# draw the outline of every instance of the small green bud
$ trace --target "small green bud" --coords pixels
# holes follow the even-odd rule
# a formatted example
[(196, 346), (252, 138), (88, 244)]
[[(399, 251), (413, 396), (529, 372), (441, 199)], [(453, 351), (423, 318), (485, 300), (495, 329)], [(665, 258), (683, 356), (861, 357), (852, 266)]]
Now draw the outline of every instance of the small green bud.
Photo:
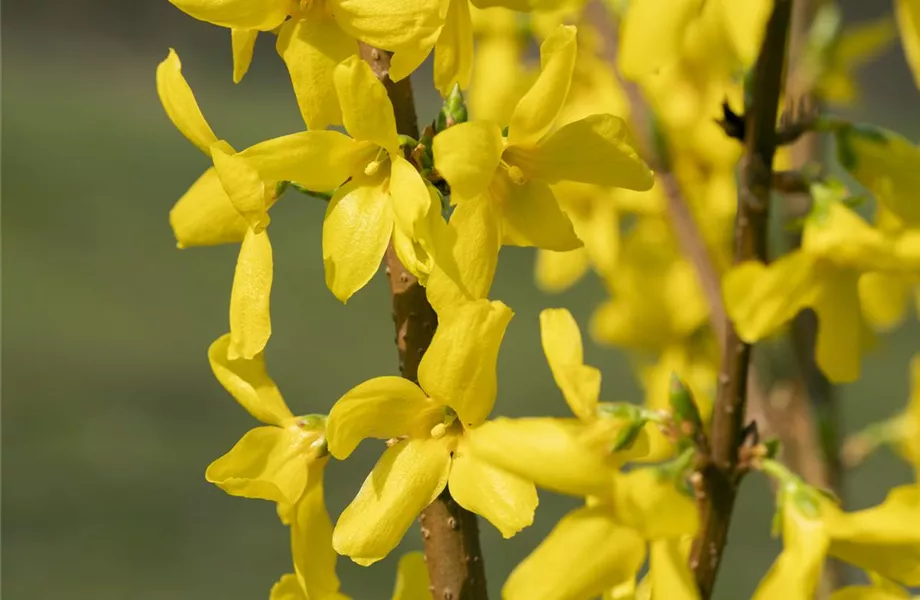
[(467, 108), (461, 91), (459, 85), (455, 84), (443, 102), (442, 107), (438, 115), (436, 127), (437, 131), (442, 131), (454, 125), (466, 122), (468, 118)]
[(772, 437), (764, 440), (763, 445), (766, 451), (765, 459), (775, 460), (778, 456), (781, 449), (781, 443), (779, 439), (775, 437)]
[(616, 452), (627, 449), (634, 443), (642, 431), (646, 423), (645, 419), (628, 421), (612, 440), (610, 448), (611, 452)]
[(669, 401), (675, 419), (680, 430), (678, 434), (682, 437), (694, 438), (703, 428), (702, 420), (691, 391), (687, 385), (676, 374), (672, 372), (669, 393)]

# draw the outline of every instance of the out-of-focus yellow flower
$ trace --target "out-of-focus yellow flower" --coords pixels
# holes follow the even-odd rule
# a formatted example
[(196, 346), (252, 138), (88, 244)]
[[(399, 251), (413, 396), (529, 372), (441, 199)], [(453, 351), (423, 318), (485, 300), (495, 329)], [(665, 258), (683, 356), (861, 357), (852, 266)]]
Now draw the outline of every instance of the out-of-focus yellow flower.
[(819, 320), (816, 360), (822, 371), (833, 381), (853, 381), (859, 376), (862, 351), (872, 339), (864, 323), (858, 290), (859, 277), (864, 273), (877, 271), (899, 273), (911, 270), (912, 265), (897, 253), (895, 244), (883, 234), (870, 226), (855, 213), (834, 198), (824, 199), (815, 196), (817, 210), (806, 221), (801, 248), (767, 266), (755, 261), (743, 263), (732, 269), (723, 281), (726, 308), (741, 338), (750, 343), (768, 336), (806, 307), (814, 308)]
[[(230, 451), (210, 464), (205, 473), (206, 479), (231, 495), (268, 500), (279, 504), (279, 511), (291, 527), (291, 539), (295, 570), (292, 580), (312, 597), (324, 597), (339, 590), (339, 582), (335, 574), (336, 555), (332, 548), (332, 525), (324, 503), (323, 475), (328, 459), (325, 434), (325, 419), (322, 415), (293, 416), (274, 382), (267, 373), (262, 352), (251, 359), (228, 359), (231, 340), (228, 333), (215, 341), (208, 350), (209, 363), (218, 381), (253, 417), (265, 424), (246, 433)], [(289, 578), (283, 588), (292, 584)]]
[(836, 591), (831, 594), (830, 600), (909, 600), (913, 597), (907, 590), (891, 582), (879, 577), (870, 575), (870, 579), (873, 580), (871, 585), (863, 585), (847, 586)]
[[(859, 281), (859, 291), (860, 299), (867, 321), (876, 329), (887, 330), (892, 328), (902, 321), (912, 304), (916, 315), (920, 315), (920, 273), (901, 273), (873, 272), (864, 274)], [(920, 255), (920, 229), (909, 230), (904, 227), (903, 222), (881, 206), (877, 206), (875, 226), (892, 238), (900, 254), (909, 261), (914, 261), (910, 255)]]
[(335, 549), (365, 566), (383, 558), (397, 545), (416, 516), (448, 487), (456, 503), (492, 522), (506, 538), (531, 523), (538, 499), (533, 484), (493, 466), (470, 453), (468, 435), (482, 425), (492, 408), (497, 394), (496, 365), (500, 344), (512, 312), (503, 303), (480, 300), (460, 306), (441, 318), (436, 334), (419, 367), (419, 385), (399, 377), (380, 377), (368, 381), (347, 392), (332, 408), (327, 427), (330, 453), (337, 458), (346, 459), (364, 438), (390, 439), (389, 446), (350, 505), (341, 514), (332, 537)]
[(561, 210), (549, 185), (563, 181), (573, 181), (641, 190), (649, 189), (653, 182), (651, 172), (626, 142), (625, 122), (612, 115), (594, 115), (550, 132), (568, 94), (576, 53), (576, 28), (561, 26), (541, 46), (542, 74), (514, 109), (506, 138), (496, 123), (473, 121), (454, 126), (438, 134), (434, 140), (435, 166), (451, 185), (452, 202), (458, 204), (450, 221), (457, 223), (459, 242), (455, 248), (456, 264), (477, 264), (476, 272), (461, 273), (461, 279), (468, 289), (488, 288), (494, 275), (501, 243), (563, 251), (581, 246), (569, 220)]
[(504, 8), (497, 7), (473, 11), (473, 25), (477, 35), (472, 78), (467, 98), (471, 116), (476, 120), (493, 122), (501, 126), (508, 123), (517, 103), (531, 85), (537, 74), (523, 60), (528, 40), (519, 27), (518, 13)]
[(905, 56), (914, 76), (915, 83), (920, 89), (920, 4), (915, 0), (895, 0), (895, 12)]
[(835, 130), (838, 147), (838, 156), (842, 165), (864, 186), (871, 192), (883, 206), (904, 222), (907, 227), (920, 227), (920, 202), (917, 197), (917, 191), (920, 187), (920, 147), (894, 132), (873, 126), (847, 124), (839, 127)]

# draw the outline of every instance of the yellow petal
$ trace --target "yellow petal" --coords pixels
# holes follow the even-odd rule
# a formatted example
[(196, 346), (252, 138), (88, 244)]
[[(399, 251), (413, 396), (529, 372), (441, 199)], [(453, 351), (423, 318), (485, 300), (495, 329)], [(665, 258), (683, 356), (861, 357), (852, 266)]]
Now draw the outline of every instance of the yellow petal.
[(206, 246), (238, 242), (242, 241), (249, 226), (231, 202), (213, 167), (206, 170), (177, 202), (170, 211), (169, 220), (179, 247)]
[(571, 123), (550, 134), (534, 148), (509, 147), (504, 159), (510, 164), (518, 165), (524, 172), (525, 176), (548, 183), (571, 181), (643, 191), (651, 190), (654, 180), (652, 172), (626, 140), (626, 125), (622, 119), (608, 114), (596, 114)]
[(693, 497), (678, 489), (678, 485), (674, 478), (666, 476), (654, 467), (635, 469), (626, 474), (619, 476), (615, 489), (613, 502), (615, 514), (618, 520), (635, 530), (645, 539), (651, 540), (691, 536), (697, 534), (698, 522), (697, 508)]
[(577, 49), (576, 44), (576, 28), (572, 26), (560, 26), (541, 44), (541, 74), (533, 85), (516, 106), (512, 114), (509, 126), (508, 143), (514, 145), (533, 145), (549, 131), (562, 108), (568, 93), (574, 68)]
[(436, 439), (405, 439), (386, 450), (354, 499), (339, 517), (333, 535), (333, 545), (337, 552), (351, 557), (355, 562), (367, 566), (383, 558), (396, 547), (409, 527), (421, 511), (437, 498), (446, 485), (450, 468), (450, 456), (446, 438)]
[(899, 270), (902, 266), (898, 260), (895, 243), (879, 230), (869, 225), (861, 216), (841, 203), (835, 202), (822, 212), (808, 220), (803, 233), (802, 248), (805, 252), (820, 256), (835, 266), (863, 271), (880, 269)]
[(293, 572), (282, 576), (271, 588), (269, 600), (309, 600), (305, 593), (297, 576)]
[(390, 77), (393, 81), (398, 81), (407, 77), (417, 69), (427, 58), (433, 49), (436, 39), (432, 38), (421, 46), (408, 46), (399, 48), (393, 53), (391, 57), (389, 73)]
[(523, 44), (513, 36), (500, 36), (481, 36), (476, 41), (476, 50), (474, 56), (473, 78), (467, 100), (470, 112), (476, 119), (487, 120), (502, 126), (508, 123), (516, 104), (527, 90), (534, 79), (532, 71), (520, 62), (523, 56)]
[(264, 356), (261, 352), (250, 359), (229, 360), (228, 355), (231, 339), (230, 334), (225, 334), (212, 343), (208, 350), (208, 358), (214, 375), (225, 389), (255, 418), (265, 424), (280, 426), (293, 417), (275, 383), (267, 373)]
[(609, 497), (613, 490), (614, 470), (624, 461), (586, 443), (586, 427), (573, 419), (532, 418), (516, 419), (498, 418), (466, 433), (472, 452), (486, 461), (549, 490), (580, 497), (585, 496)]
[(772, 600), (778, 598), (793, 600), (810, 600), (814, 598), (824, 564), (829, 542), (824, 522), (820, 519), (808, 517), (795, 508), (793, 500), (787, 498), (783, 512), (783, 550), (759, 585), (752, 600)]
[(895, 12), (902, 43), (907, 61), (913, 73), (916, 86), (920, 89), (920, 5), (914, 0), (895, 0)]
[(345, 302), (368, 282), (378, 270), (391, 236), (394, 219), (390, 201), (383, 187), (383, 173), (370, 177), (358, 177), (338, 189), (328, 205), (323, 225), (323, 253), (327, 286), (340, 301)]
[(239, 154), (257, 171), (264, 181), (292, 181), (314, 191), (334, 191), (358, 169), (364, 169), (363, 160), (372, 158), (376, 150), (372, 150), (369, 144), (356, 142), (344, 134), (334, 131), (306, 131), (271, 139), (251, 146)]
[(863, 338), (865, 327), (863, 320), (858, 292), (858, 273), (835, 270), (821, 277), (822, 281), (821, 292), (813, 305), (818, 319), (818, 330), (815, 354), (817, 364), (830, 380), (836, 382), (847, 382), (854, 381), (859, 378), (862, 349), (868, 344)]
[(238, 154), (225, 142), (217, 142), (211, 148), (211, 154), (216, 172), (233, 205), (236, 209), (256, 232), (262, 231), (268, 224), (267, 206), (270, 195), (274, 192), (274, 186), (268, 187), (256, 169), (242, 156)]
[(502, 597), (508, 600), (580, 600), (599, 596), (605, 591), (635, 576), (645, 559), (645, 543), (636, 533), (616, 522), (606, 506), (578, 509), (565, 516), (542, 543), (514, 570), (502, 590)]
[[(403, 156), (393, 155), (391, 159), (389, 191), (397, 226), (407, 235), (414, 239), (425, 236), (424, 222), (432, 205), (431, 196), (425, 183), (415, 168)], [(441, 210), (439, 205), (436, 210)]]
[(468, 1), (458, 0), (450, 0), (445, 23), (435, 45), (434, 72), (434, 85), (445, 98), (456, 83), (464, 89), (468, 86), (472, 70), (473, 58), (473, 33)]
[(571, 222), (561, 209), (549, 186), (544, 183), (532, 180), (519, 184), (514, 183), (504, 174), (500, 174), (493, 182), (493, 193), (504, 201), (502, 207), (504, 244), (560, 251), (571, 250), (582, 246), (582, 242), (576, 236)]
[(501, 131), (496, 124), (485, 121), (471, 121), (452, 126), (436, 135), (433, 142), (433, 150), (435, 166), (439, 173), (449, 182), (455, 203), (458, 199), (472, 199), (478, 197), (490, 184), (501, 159), (503, 145)]
[(582, 339), (579, 327), (567, 309), (545, 309), (540, 314), (541, 339), (543, 350), (555, 380), (573, 413), (581, 419), (588, 421), (595, 418), (601, 383), (601, 374), (598, 369), (584, 364)]
[(574, 250), (563, 252), (557, 252), (546, 250), (538, 250), (535, 265), (535, 277), (537, 285), (541, 290), (547, 293), (559, 293), (568, 289), (577, 282), (588, 272), (590, 266), (587, 249), (579, 248)]
[(703, 0), (639, 0), (629, 4), (622, 26), (618, 57), (620, 70), (626, 78), (636, 79), (676, 62), (682, 53), (683, 39), (688, 26), (694, 18), (698, 18), (703, 4)]
[(419, 365), (418, 376), (421, 387), (430, 397), (452, 408), (458, 415), (464, 426), (477, 426), (485, 421), (495, 402), (497, 390), (497, 359), (502, 340), (514, 312), (500, 301), (476, 300), (465, 304), (440, 317), (440, 322), (430, 345)]
[(916, 191), (920, 186), (920, 148), (902, 136), (892, 131), (863, 125), (840, 128), (837, 132), (838, 154), (841, 164), (864, 186), (873, 193), (881, 204), (911, 226), (920, 225), (920, 204), (917, 200)]
[(445, 267), (437, 263), (428, 280), (426, 292), (429, 301), (438, 314), (445, 314), (452, 308), (470, 300), (482, 299), (487, 297), (494, 278), (501, 246), (500, 217), (488, 195), (484, 195), (459, 203), (451, 216), (449, 228), (455, 235), (455, 241), (449, 249), (452, 254), (453, 263), (458, 267), (455, 275)]
[(308, 598), (325, 598), (338, 591), (340, 585), (335, 570), (337, 556), (332, 546), (332, 537), (333, 527), (325, 505), (323, 479), (325, 465), (329, 457), (309, 464), (306, 489), (297, 504), (294, 520), (291, 526), (291, 549), (296, 573), (302, 582)]
[(814, 258), (798, 250), (780, 258), (768, 266), (751, 261), (733, 267), (723, 280), (723, 292), (727, 311), (742, 339), (752, 342), (766, 337), (790, 320), (803, 308), (813, 303), (819, 290), (814, 278)]
[(396, 52), (405, 47), (433, 46), (443, 24), (447, 10), (447, 0), (389, 0), (385, 3), (378, 0), (338, 0), (330, 4), (333, 14), (340, 27), (353, 37), (361, 40), (371, 46)]
[(330, 125), (342, 124), (342, 117), (333, 77), (335, 66), (350, 56), (357, 54), (358, 47), (356, 41), (341, 30), (333, 19), (327, 15), (321, 3), (310, 3), (304, 18), (289, 21), (282, 26), (276, 45), (277, 51), (286, 64), (292, 81), (297, 102), (304, 121), (310, 130), (321, 130)]
[(460, 506), (485, 518), (499, 530), (504, 538), (510, 538), (522, 529), (532, 524), (538, 501), (537, 493), (533, 483), (517, 476), (497, 468), (471, 453), (463, 438), (454, 453), (448, 482), (451, 495)]
[(850, 513), (832, 512), (828, 524), (828, 531), (831, 537), (830, 554), (865, 570), (872, 571), (888, 579), (910, 587), (920, 586), (920, 527), (915, 526), (920, 522), (920, 487), (913, 485), (894, 488), (883, 503), (875, 507)]
[(233, 79), (234, 83), (239, 83), (248, 71), (253, 55), (254, 47), (259, 31), (255, 29), (245, 29), (233, 28), (231, 31), (231, 38), (233, 61)]
[(721, 0), (723, 7), (723, 14), (726, 20), (725, 27), (738, 58), (745, 67), (750, 67), (754, 63), (761, 48), (767, 21), (773, 9), (774, 0), (748, 0), (741, 2), (736, 2), (732, 0)]
[(430, 580), (425, 555), (420, 552), (409, 552), (400, 558), (397, 568), (397, 575), (392, 600), (432, 600), (432, 595), (430, 589)]
[(351, 56), (334, 68), (334, 81), (335, 87), (341, 107), (343, 123), (348, 133), (357, 140), (371, 142), (394, 155), (398, 152), (398, 140), (392, 104), (382, 83), (376, 79), (368, 64), (356, 56)]
[(252, 359), (263, 350), (271, 334), (270, 297), (273, 275), (273, 263), (272, 250), (267, 231), (256, 233), (249, 229), (241, 246), (234, 276), (230, 302), (230, 327), (231, 341), (227, 356), (232, 360), (239, 358)]
[(693, 573), (688, 567), (686, 554), (681, 551), (682, 542), (678, 539), (661, 539), (651, 542), (649, 550), (649, 576), (651, 584), (651, 600), (699, 600), (700, 597)]
[(268, 31), (273, 29), (282, 23), (288, 14), (291, 3), (287, 0), (169, 0), (172, 4), (187, 14), (197, 19), (221, 26)]
[[(388, 439), (411, 433), (427, 434), (431, 426), (442, 420), (443, 416), (434, 415), (434, 420), (429, 426), (428, 431), (424, 431), (424, 421), (429, 417), (426, 413), (437, 412), (438, 406), (431, 402), (418, 385), (401, 377), (388, 376), (374, 378), (351, 389), (336, 402), (330, 411), (326, 426), (326, 432), (330, 454), (340, 460), (346, 459), (364, 438)], [(414, 431), (422, 424), (422, 431)]]
[(893, 587), (861, 586), (848, 586), (837, 590), (831, 594), (830, 600), (910, 600), (911, 596), (906, 590)]
[(179, 131), (205, 154), (210, 155), (209, 147), (216, 142), (217, 138), (206, 121), (199, 108), (192, 91), (181, 72), (181, 61), (174, 50), (170, 49), (168, 56), (158, 66), (156, 75), (158, 95), (167, 115)]
[(300, 428), (295, 421), (290, 421), (285, 427), (269, 426), (258, 427), (248, 431), (228, 453), (211, 463), (206, 470), (206, 479), (231, 495), (266, 500), (281, 503), (294, 504), (302, 497), (307, 481), (307, 468), (314, 455), (314, 446), (319, 438), (317, 432)]

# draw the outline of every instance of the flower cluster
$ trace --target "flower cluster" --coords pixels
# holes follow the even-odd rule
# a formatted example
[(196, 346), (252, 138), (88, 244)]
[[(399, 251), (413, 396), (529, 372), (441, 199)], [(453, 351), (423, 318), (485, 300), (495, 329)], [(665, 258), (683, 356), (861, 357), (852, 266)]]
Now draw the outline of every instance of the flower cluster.
[[(743, 77), (756, 61), (775, 2), (767, 0), (612, 0), (601, 19), (581, 0), (170, 0), (189, 16), (231, 30), (234, 82), (247, 73), (259, 32), (276, 36), (276, 49), (287, 68), (306, 129), (238, 150), (213, 133), (172, 49), (156, 70), (157, 92), (174, 126), (208, 157), (207, 169), (171, 209), (170, 220), (179, 247), (240, 244), (229, 304), (229, 331), (208, 348), (213, 375), (260, 424), (206, 469), (206, 478), (229, 494), (272, 501), (290, 534), (293, 569), (271, 588), (272, 600), (344, 599), (335, 568), (338, 554), (367, 566), (389, 555), (421, 512), (444, 493), (509, 538), (533, 522), (539, 488), (583, 500), (509, 576), (501, 595), (509, 600), (699, 598), (688, 550), (700, 527), (695, 493), (721, 365), (713, 306), (673, 223), (674, 193), (680, 194), (718, 279), (718, 295), (740, 339), (750, 344), (777, 334), (805, 308), (819, 319), (814, 352), (819, 370), (832, 382), (855, 381), (875, 330), (891, 329), (904, 318), (912, 297), (920, 314), (920, 147), (891, 131), (822, 117), (812, 127), (835, 137), (840, 165), (878, 202), (871, 224), (854, 209), (857, 197), (839, 181), (817, 174), (806, 177), (811, 210), (797, 223), (802, 243), (771, 263), (732, 260), (739, 190), (734, 172), (743, 151), (724, 118), (749, 107)], [(270, 298), (273, 276), (270, 211), (288, 189), (328, 201), (322, 228), (322, 258), (328, 290), (344, 303), (372, 280), (389, 247), (422, 288), (439, 321), (413, 380), (386, 375), (357, 384), (319, 414), (294, 415), (266, 370), (264, 353), (271, 336)], [(920, 489), (917, 482), (896, 488), (876, 507), (850, 513), (776, 460), (774, 451), (761, 443), (748, 450), (746, 468), (761, 470), (777, 482), (777, 516), (785, 547), (754, 597), (813, 597), (827, 555), (869, 572), (873, 584), (837, 590), (833, 598), (907, 598), (904, 586), (920, 586)], [(601, 402), (601, 372), (585, 363), (581, 330), (567, 309), (546, 309), (539, 315), (542, 346), (552, 375), (573, 417), (489, 418), (498, 397), (497, 359), (513, 310), (489, 295), (503, 246), (537, 248), (535, 283), (549, 294), (565, 290), (593, 270), (609, 292), (589, 325), (594, 340), (626, 349), (646, 393), (642, 404)], [(838, 12), (821, 11), (800, 59), (802, 77), (823, 100), (846, 102), (858, 97), (851, 71), (895, 37), (888, 21), (841, 33)], [(434, 85), (445, 100), (441, 115), (416, 141), (399, 128), (388, 84), (408, 78), (433, 53)], [(386, 441), (380, 459), (334, 525), (326, 509), (322, 481), (331, 460), (345, 461), (365, 438)], [(912, 407), (868, 442), (894, 441), (920, 473), (920, 364), (917, 358)], [(408, 554), (399, 563), (394, 600), (432, 598), (422, 555)], [(920, 1), (896, 0), (896, 17), (907, 56), (920, 82)], [(654, 115), (654, 142), (642, 144), (639, 117), (645, 111)], [(362, 55), (388, 56), (388, 72), (374, 72)], [(619, 20), (619, 43), (610, 40), (611, 15)], [(539, 45), (539, 64), (531, 64), (532, 45)]]

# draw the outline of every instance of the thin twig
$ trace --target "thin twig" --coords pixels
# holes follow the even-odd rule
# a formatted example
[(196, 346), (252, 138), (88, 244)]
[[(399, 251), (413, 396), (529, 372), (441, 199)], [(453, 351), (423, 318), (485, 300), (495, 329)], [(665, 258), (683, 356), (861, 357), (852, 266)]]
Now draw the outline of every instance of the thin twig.
[[(701, 504), (700, 531), (691, 551), (691, 560), (702, 599), (710, 598), (726, 542), (739, 483), (743, 472), (739, 470), (739, 449), (745, 441), (743, 437), (751, 347), (740, 339), (732, 324), (727, 322), (726, 332), (711, 431), (712, 454), (701, 467), (705, 495)], [(763, 44), (755, 68), (753, 82), (753, 103), (745, 118), (746, 153), (742, 168), (740, 193), (736, 218), (734, 259), (736, 263), (753, 259), (767, 261), (767, 232), (773, 161), (777, 143), (776, 126), (779, 100), (784, 86), (783, 72), (792, 5), (792, 0), (776, 0), (767, 24)]]
[[(425, 509), (419, 517), (433, 597), (439, 600), (484, 600), (488, 598), (476, 516), (459, 506), (446, 488), (442, 495)], [(386, 271), (390, 286), (401, 376), (416, 382), (419, 363), (430, 343), (437, 326), (437, 317), (417, 279), (401, 264), (392, 245), (387, 251), (385, 259)], [(419, 133), (411, 84), (408, 78), (395, 82), (389, 78), (389, 54), (361, 43), (361, 56), (371, 67), (377, 78), (383, 82), (393, 105), (398, 133), (418, 139)]]

